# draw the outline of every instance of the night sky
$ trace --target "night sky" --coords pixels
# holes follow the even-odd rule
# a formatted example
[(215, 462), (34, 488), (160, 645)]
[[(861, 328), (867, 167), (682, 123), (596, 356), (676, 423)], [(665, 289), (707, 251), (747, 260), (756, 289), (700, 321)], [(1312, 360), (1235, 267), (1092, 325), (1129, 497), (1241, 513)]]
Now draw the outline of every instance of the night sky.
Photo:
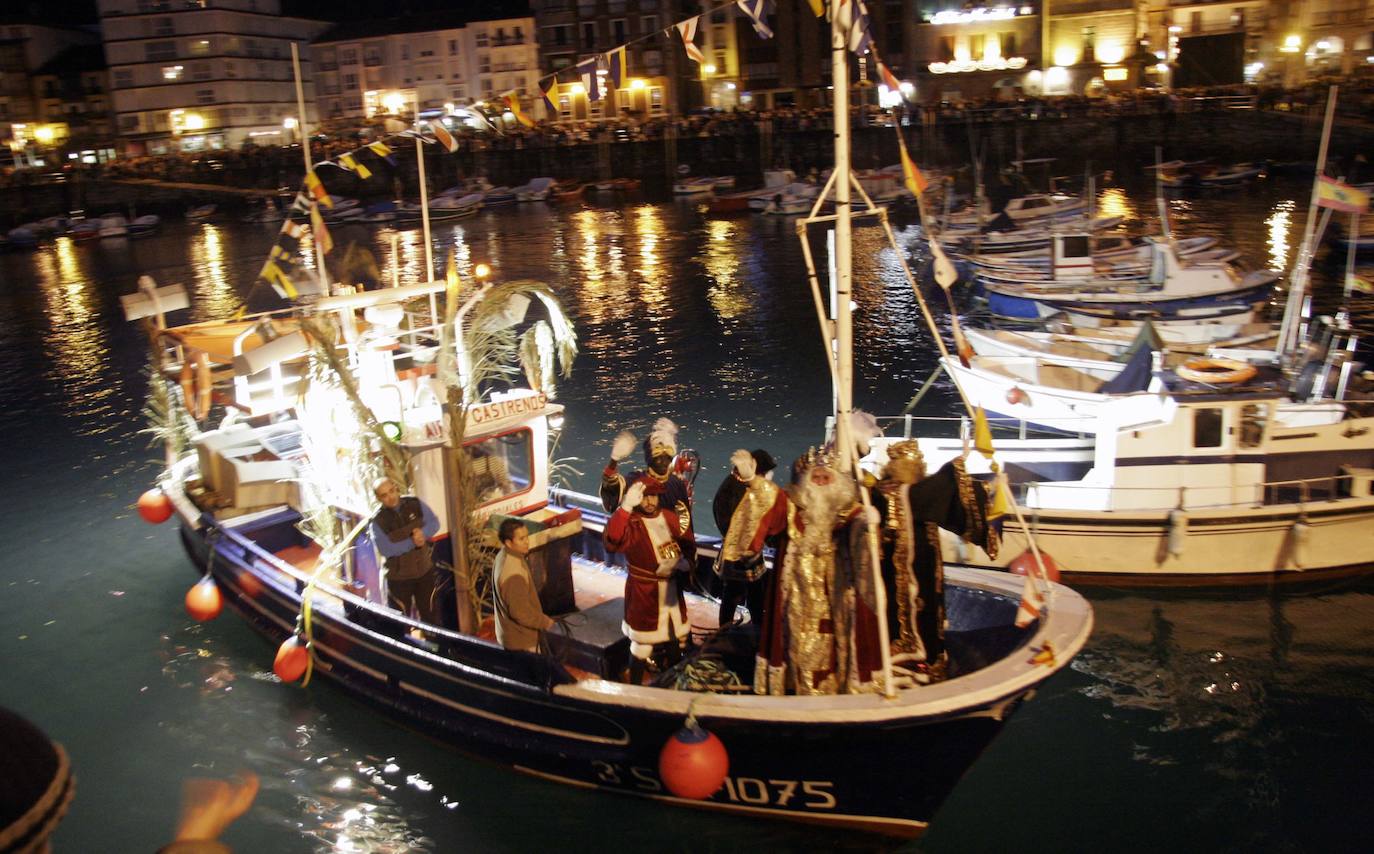
[[(520, 17), (530, 15), (527, 0), (390, 0), (382, 5), (373, 0), (282, 0), (283, 12), (297, 16), (334, 21), (346, 21), (385, 17), (400, 17), (420, 13), (444, 10), (470, 10), (485, 17)], [(23, 19), (66, 26), (98, 22), (97, 0), (0, 0), (0, 20)]]

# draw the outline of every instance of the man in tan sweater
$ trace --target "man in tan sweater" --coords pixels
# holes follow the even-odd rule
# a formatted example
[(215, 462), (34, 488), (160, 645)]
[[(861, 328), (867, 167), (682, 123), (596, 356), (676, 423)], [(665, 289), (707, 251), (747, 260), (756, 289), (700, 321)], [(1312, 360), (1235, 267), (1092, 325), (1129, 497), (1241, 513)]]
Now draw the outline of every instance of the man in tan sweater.
[(519, 519), (505, 519), (498, 528), (498, 536), (503, 547), (495, 559), (493, 569), (495, 608), (495, 631), (498, 640), (505, 649), (538, 652), (540, 633), (553, 627), (553, 621), (543, 612), (526, 558), (530, 550), (528, 530)]

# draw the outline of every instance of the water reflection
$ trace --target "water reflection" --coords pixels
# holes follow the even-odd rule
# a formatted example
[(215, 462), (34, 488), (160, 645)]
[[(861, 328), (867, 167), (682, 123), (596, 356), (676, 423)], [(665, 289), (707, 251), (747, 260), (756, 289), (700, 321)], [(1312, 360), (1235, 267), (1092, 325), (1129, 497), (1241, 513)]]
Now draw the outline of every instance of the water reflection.
[(1290, 198), (1276, 202), (1270, 215), (1264, 222), (1268, 229), (1267, 245), (1269, 252), (1269, 268), (1277, 270), (1287, 270), (1290, 248), (1289, 233), (1292, 227), (1293, 214), (1296, 209), (1296, 202)]
[(214, 224), (205, 223), (198, 233), (194, 233), (189, 244), (191, 268), (193, 276), (192, 317), (198, 321), (230, 317), (238, 307), (240, 302), (228, 275), (223, 243), (224, 237), (222, 230)]
[(1097, 202), (1097, 215), (1107, 217), (1122, 217), (1124, 221), (1131, 221), (1137, 217), (1136, 208), (1123, 188), (1114, 187), (1102, 190), (1098, 195)]
[(108, 333), (100, 313), (99, 298), (88, 285), (90, 277), (83, 269), (69, 237), (58, 238), (52, 248), (39, 251), (33, 258), (49, 330), (44, 337), (43, 375), (57, 392), (67, 413), (79, 418), (77, 429), (82, 435), (101, 435), (113, 429), (115, 389), (105, 375), (110, 352)]

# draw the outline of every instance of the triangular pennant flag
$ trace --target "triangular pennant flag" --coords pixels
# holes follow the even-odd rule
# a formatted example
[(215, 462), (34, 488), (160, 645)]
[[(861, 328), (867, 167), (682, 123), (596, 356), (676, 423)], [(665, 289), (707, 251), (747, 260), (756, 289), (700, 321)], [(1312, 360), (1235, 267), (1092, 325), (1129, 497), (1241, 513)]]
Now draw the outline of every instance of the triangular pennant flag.
[(436, 142), (440, 145), (449, 153), (455, 152), (458, 148), (458, 140), (444, 125), (441, 120), (431, 120), (428, 124), (430, 131), (433, 135)]
[(697, 22), (695, 17), (674, 25), (679, 33), (688, 57), (700, 64), (705, 62), (705, 57), (701, 50), (694, 44)]
[(825, 13), (825, 4), (824, 0), (808, 0), (808, 1), (813, 12), (816, 17), (822, 17)]
[(520, 124), (526, 127), (533, 127), (535, 122), (524, 113), (521, 108), (518, 95), (513, 93), (502, 96), (506, 106)]
[(1055, 666), (1057, 662), (1056, 656), (1050, 641), (1046, 640), (1040, 648), (1032, 650), (1033, 654), (1032, 658), (1027, 662), (1033, 665), (1043, 665), (1051, 667)]
[(766, 22), (766, 17), (773, 9), (773, 0), (737, 0), (737, 5), (751, 21), (757, 34), (762, 38), (768, 39), (773, 37), (773, 32)]
[(598, 56), (586, 60), (576, 65), (575, 69), (581, 79), (589, 102), (596, 102), (602, 99), (597, 72), (600, 57)]
[(259, 274), (259, 279), (266, 280), (283, 299), (293, 299), (297, 297), (298, 293), (291, 281), (289, 272), (293, 266), (291, 254), (280, 247), (274, 245), (265, 264)]
[(909, 155), (905, 145), (900, 126), (894, 124), (897, 133), (899, 144), (899, 152), (905, 186), (914, 195), (919, 196), (924, 192), (928, 185), (925, 178)]
[(606, 54), (609, 76), (612, 90), (621, 88), (623, 80), (628, 80), (626, 49), (623, 45)]
[(391, 165), (395, 165), (395, 162), (391, 156), (393, 150), (384, 142), (379, 141), (368, 144), (367, 148), (379, 157), (385, 160)]
[(1015, 620), (1016, 627), (1021, 628), (1027, 627), (1039, 617), (1045, 604), (1040, 591), (1031, 575), (1026, 574), (1023, 590)]
[(363, 180), (369, 179), (372, 173), (368, 168), (357, 161), (352, 154), (344, 154), (339, 157), (340, 164), (347, 170), (356, 172)]
[(332, 237), (327, 228), (317, 206), (312, 206), (310, 213), (311, 227), (316, 240), (322, 252), (326, 254), (332, 251), (333, 247)]
[(313, 170), (307, 170), (305, 178), (306, 186), (310, 194), (320, 203), (332, 208), (332, 201), (322, 183)]
[(986, 415), (982, 406), (977, 406), (974, 412), (974, 448), (983, 454), (986, 458), (991, 459), (994, 453), (990, 428)]
[(994, 490), (993, 499), (987, 513), (987, 520), (991, 521), (1001, 518), (1011, 511), (1011, 505), (1008, 492), (1009, 487), (1003, 474), (995, 471)]
[(901, 89), (901, 83), (887, 66), (886, 64), (878, 60), (877, 65), (880, 77), (889, 90), (893, 92), (900, 93)]
[(558, 115), (558, 110), (553, 99), (554, 92), (557, 86), (557, 82), (556, 78), (551, 78), (545, 87), (542, 83), (539, 87), (542, 98), (547, 111), (547, 118), (552, 119)]

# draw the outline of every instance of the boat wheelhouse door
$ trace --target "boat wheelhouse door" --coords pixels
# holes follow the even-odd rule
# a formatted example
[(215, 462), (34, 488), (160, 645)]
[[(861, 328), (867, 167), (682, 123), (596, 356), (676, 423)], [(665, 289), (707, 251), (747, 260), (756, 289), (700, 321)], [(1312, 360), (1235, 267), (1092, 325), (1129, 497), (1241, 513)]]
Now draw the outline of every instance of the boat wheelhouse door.
[(1090, 278), (1094, 272), (1091, 235), (1086, 234), (1055, 234), (1052, 239), (1053, 280)]

